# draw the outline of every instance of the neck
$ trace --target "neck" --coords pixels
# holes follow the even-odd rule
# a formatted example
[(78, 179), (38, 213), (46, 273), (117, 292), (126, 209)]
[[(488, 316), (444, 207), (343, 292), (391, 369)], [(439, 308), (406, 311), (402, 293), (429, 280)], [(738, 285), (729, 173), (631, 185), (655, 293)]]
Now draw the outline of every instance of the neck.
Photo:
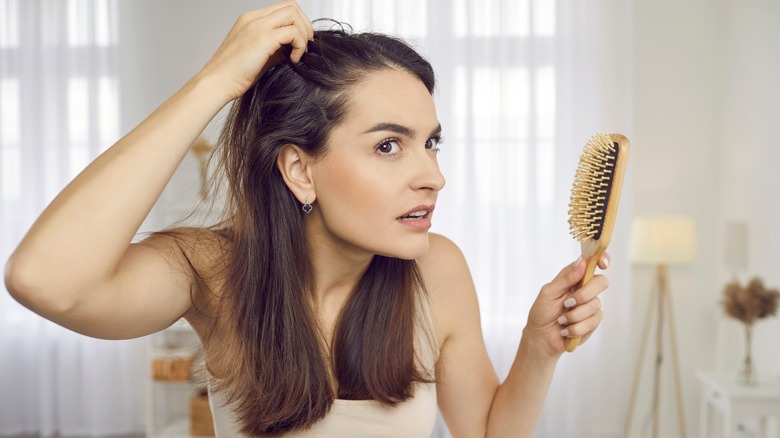
[(334, 306), (339, 309), (353, 290), (373, 259), (374, 254), (350, 244), (327, 232), (321, 222), (315, 216), (310, 220), (306, 220), (305, 225), (310, 258), (313, 271), (314, 289), (313, 301), (317, 309), (321, 309)]

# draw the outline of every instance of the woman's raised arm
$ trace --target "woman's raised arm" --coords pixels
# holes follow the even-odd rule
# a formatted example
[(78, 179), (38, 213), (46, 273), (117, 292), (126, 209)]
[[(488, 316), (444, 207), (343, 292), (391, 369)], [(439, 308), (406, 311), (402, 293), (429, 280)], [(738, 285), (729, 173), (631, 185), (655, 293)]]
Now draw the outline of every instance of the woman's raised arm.
[(192, 277), (187, 269), (171, 269), (170, 261), (184, 263), (183, 254), (174, 243), (159, 236), (149, 240), (148, 245), (130, 245), (131, 241), (193, 142), (221, 108), (244, 93), (283, 45), (292, 44), (291, 60), (299, 61), (313, 32), (309, 21), (294, 1), (285, 1), (241, 15), (211, 60), (196, 75), (138, 126), (98, 157), (57, 196), (36, 221), (8, 260), (5, 271), (5, 282), (12, 295), (25, 306), (56, 323), (90, 336), (105, 338), (125, 338), (141, 336), (164, 328), (189, 310)]

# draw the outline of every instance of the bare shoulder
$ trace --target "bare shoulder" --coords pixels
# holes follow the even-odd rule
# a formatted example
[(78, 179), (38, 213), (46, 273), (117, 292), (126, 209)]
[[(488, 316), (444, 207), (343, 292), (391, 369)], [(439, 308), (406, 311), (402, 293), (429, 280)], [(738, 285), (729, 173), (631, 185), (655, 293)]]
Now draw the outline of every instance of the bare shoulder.
[(467, 262), (460, 248), (450, 239), (439, 234), (430, 233), (430, 244), (428, 253), (417, 261), (430, 296), (432, 314), (436, 328), (437, 336), (441, 346), (449, 338), (457, 324), (459, 316), (465, 313), (478, 312), (475, 289)]
[(429, 250), (426, 255), (417, 260), (419, 266), (427, 283), (434, 283), (437, 281), (445, 280), (454, 275), (462, 274), (464, 271), (468, 274), (468, 266), (461, 250), (452, 240), (440, 234), (429, 233)]
[(418, 262), (430, 292), (432, 317), (440, 351), (436, 366), (436, 386), (438, 406), (448, 428), (454, 436), (484, 436), (489, 413), (499, 382), (487, 353), (483, 338), (476, 292), (465, 257), (455, 243), (443, 236), (431, 234), (429, 253)]

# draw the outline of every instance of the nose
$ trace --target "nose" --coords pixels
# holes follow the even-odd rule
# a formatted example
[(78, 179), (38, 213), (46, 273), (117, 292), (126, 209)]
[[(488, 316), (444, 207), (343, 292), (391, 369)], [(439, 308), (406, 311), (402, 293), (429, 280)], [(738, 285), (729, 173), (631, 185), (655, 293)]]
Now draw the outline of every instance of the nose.
[(431, 190), (437, 192), (441, 190), (446, 184), (446, 180), (440, 170), (436, 156), (429, 150), (422, 150), (424, 151), (415, 157), (414, 176), (412, 180), (412, 188), (416, 190), (423, 189)]

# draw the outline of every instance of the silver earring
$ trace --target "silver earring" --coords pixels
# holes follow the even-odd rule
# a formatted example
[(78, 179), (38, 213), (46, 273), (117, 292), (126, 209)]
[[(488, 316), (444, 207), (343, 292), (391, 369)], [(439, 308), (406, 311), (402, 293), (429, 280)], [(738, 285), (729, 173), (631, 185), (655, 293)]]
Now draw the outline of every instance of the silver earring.
[(310, 213), (313, 209), (312, 205), (308, 202), (308, 197), (306, 197), (305, 200), (303, 207), (302, 205), (302, 209), (306, 214)]

